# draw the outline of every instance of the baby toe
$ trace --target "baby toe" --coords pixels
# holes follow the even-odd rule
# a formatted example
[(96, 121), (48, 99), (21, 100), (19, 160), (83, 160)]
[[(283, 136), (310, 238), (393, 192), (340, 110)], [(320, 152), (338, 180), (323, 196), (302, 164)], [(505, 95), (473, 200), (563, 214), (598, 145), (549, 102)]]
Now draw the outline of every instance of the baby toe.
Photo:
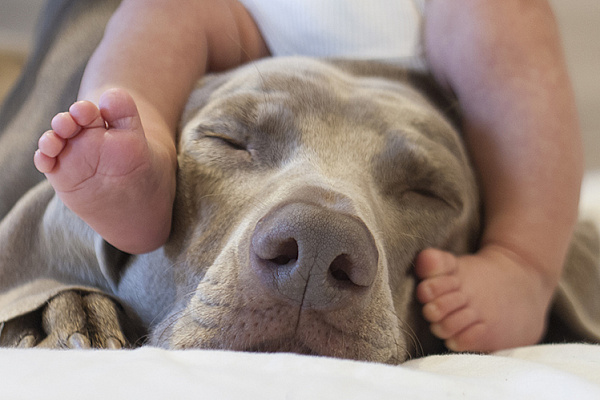
[(467, 305), (467, 300), (463, 293), (459, 292), (452, 292), (442, 296), (432, 302), (426, 304), (423, 308), (423, 315), (426, 320), (433, 323), (439, 322), (451, 314), (463, 308)]
[(45, 155), (52, 158), (57, 156), (61, 153), (65, 146), (66, 140), (57, 135), (54, 131), (51, 130), (44, 133), (40, 138), (38, 142), (38, 147), (41, 152)]
[(142, 132), (142, 126), (138, 110), (135, 102), (132, 96), (124, 89), (115, 88), (106, 91), (101, 97), (99, 101), (102, 116), (105, 118), (110, 128), (125, 129)]
[(457, 271), (457, 258), (450, 253), (435, 249), (424, 249), (417, 257), (415, 261), (415, 272), (417, 276), (423, 279), (441, 275), (448, 275)]
[(449, 315), (439, 322), (435, 323), (430, 326), (430, 330), (434, 335), (443, 340), (449, 339), (454, 337), (468, 328), (480, 322), (477, 314), (471, 307), (465, 307)]
[(461, 332), (445, 341), (445, 346), (449, 349), (456, 352), (472, 351), (477, 352), (485, 352), (494, 351), (493, 347), (489, 346), (484, 340), (487, 329), (485, 323), (476, 323)]
[(105, 122), (101, 115), (101, 113), (97, 106), (93, 103), (89, 101), (78, 101), (69, 108), (69, 112), (72, 117), (81, 127), (88, 128), (105, 127)]
[(461, 283), (458, 277), (452, 275), (450, 276), (441, 276), (423, 280), (417, 287), (417, 297), (420, 302), (425, 304), (433, 301), (444, 295), (457, 290), (460, 289)]
[(37, 150), (34, 155), (34, 164), (37, 170), (43, 173), (48, 173), (52, 172), (56, 164), (56, 158), (49, 157), (44, 154), (39, 150)]
[(64, 139), (68, 139), (74, 136), (79, 132), (81, 128), (73, 118), (69, 112), (58, 113), (51, 121), (51, 126), (55, 133), (55, 134)]

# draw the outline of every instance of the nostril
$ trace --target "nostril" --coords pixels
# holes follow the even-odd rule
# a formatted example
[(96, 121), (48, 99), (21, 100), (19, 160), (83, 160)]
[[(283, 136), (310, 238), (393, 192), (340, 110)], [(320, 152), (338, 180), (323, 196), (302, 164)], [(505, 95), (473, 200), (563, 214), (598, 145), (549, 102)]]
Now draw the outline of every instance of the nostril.
[(351, 282), (351, 278), (347, 272), (351, 265), (351, 261), (346, 254), (342, 254), (337, 256), (331, 264), (329, 270), (330, 275), (337, 281), (342, 282)]
[(345, 253), (338, 255), (330, 265), (328, 272), (333, 279), (339, 283), (359, 287), (369, 287), (373, 282), (374, 276), (373, 272), (377, 270), (377, 254), (366, 250), (364, 253), (350, 254)]
[(279, 266), (287, 265), (291, 262), (297, 261), (298, 257), (298, 245), (295, 239), (292, 238), (282, 241), (276, 246), (274, 254), (277, 255), (267, 260)]

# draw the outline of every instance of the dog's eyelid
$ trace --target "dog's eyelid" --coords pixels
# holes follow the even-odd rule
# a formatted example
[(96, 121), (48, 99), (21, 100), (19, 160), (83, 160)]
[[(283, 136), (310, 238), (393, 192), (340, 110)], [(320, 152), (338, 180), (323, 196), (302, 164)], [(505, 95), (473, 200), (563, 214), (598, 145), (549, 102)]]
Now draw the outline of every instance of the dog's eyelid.
[(219, 140), (232, 147), (236, 149), (243, 150), (247, 150), (247, 144), (245, 140), (237, 138), (232, 135), (227, 133), (223, 133), (226, 129), (217, 129), (200, 125), (194, 129), (194, 136), (196, 140), (200, 140), (204, 138)]
[(225, 138), (223, 139), (229, 138), (237, 141), (241, 141), (245, 135), (241, 133), (246, 132), (244, 128), (239, 126), (239, 124), (235, 123), (222, 122), (212, 123), (206, 123), (200, 124), (194, 127), (194, 133), (197, 138), (200, 138), (208, 136), (219, 136)]
[(410, 192), (429, 199), (440, 201), (453, 209), (458, 211), (462, 210), (462, 203), (461, 196), (449, 187), (443, 184), (437, 185), (435, 184), (426, 186), (424, 185), (416, 185), (409, 190)]
[(233, 148), (237, 150), (242, 150), (247, 151), (247, 145), (244, 143), (227, 135), (216, 133), (208, 133), (203, 136), (206, 138), (219, 140), (223, 142)]
[(421, 196), (430, 198), (435, 199), (441, 199), (441, 198), (437, 193), (432, 190), (425, 188), (414, 188), (410, 190), (410, 191)]
[(440, 201), (444, 203), (453, 208), (457, 208), (451, 203), (453, 202), (448, 201), (445, 196), (443, 196), (439, 193), (436, 191), (429, 188), (414, 188), (409, 191), (420, 196), (434, 200)]

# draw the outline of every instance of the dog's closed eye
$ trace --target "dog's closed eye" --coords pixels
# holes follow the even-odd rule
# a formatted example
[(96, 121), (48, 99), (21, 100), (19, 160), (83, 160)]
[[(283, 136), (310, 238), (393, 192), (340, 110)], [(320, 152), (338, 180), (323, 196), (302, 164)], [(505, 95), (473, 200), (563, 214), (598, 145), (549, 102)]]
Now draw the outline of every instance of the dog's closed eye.
[(240, 166), (240, 163), (247, 164), (254, 161), (255, 151), (250, 147), (249, 143), (243, 135), (236, 135), (222, 132), (229, 132), (232, 130), (208, 129), (203, 126), (198, 126), (191, 132), (192, 136), (191, 146), (188, 150), (188, 154), (193, 155), (200, 164), (217, 166), (229, 168), (236, 168)]
[(447, 199), (451, 198), (453, 197), (446, 192), (443, 196), (434, 190), (426, 188), (413, 188), (404, 192), (403, 196), (418, 196), (421, 201), (425, 200), (441, 202), (452, 208), (456, 210), (460, 210), (461, 208), (459, 205), (461, 201), (451, 201)]
[(240, 141), (223, 134), (216, 133), (210, 132), (212, 133), (208, 133), (203, 137), (210, 139), (221, 142), (221, 143), (226, 145), (235, 150), (248, 151), (247, 145)]

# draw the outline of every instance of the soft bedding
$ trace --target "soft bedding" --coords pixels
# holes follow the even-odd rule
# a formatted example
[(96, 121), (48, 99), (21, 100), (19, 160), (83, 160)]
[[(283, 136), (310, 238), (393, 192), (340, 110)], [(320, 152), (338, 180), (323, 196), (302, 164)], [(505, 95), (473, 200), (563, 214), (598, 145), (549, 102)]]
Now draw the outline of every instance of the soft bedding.
[(74, 398), (103, 399), (363, 399), (559, 399), (596, 400), (600, 398), (600, 346), (580, 344), (535, 346), (505, 351), (492, 355), (454, 354), (415, 359), (400, 366), (393, 366), (290, 354), (266, 354), (195, 350), (187, 351), (168, 351), (152, 348), (143, 348), (131, 351), (88, 351), (0, 350), (0, 391), (3, 399), (69, 399)]

